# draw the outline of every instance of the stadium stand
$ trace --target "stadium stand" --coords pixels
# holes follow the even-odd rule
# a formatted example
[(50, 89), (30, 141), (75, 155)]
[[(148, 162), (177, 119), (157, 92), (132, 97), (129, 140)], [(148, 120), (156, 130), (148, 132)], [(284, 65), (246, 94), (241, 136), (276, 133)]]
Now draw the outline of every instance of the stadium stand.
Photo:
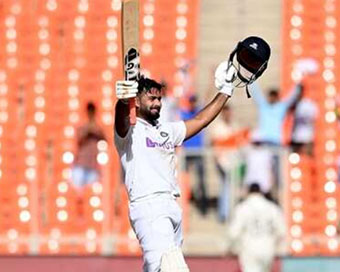
[(283, 23), (282, 42), (284, 46), (282, 52), (282, 77), (281, 86), (287, 93), (297, 75), (291, 73), (295, 60), (304, 57), (311, 57), (318, 61), (320, 65), (319, 71), (314, 75), (308, 76), (305, 81), (307, 96), (316, 102), (319, 108), (320, 116), (316, 125), (316, 137), (314, 151), (314, 159), (307, 158), (293, 153), (288, 156), (286, 196), (285, 209), (288, 226), (288, 235), (290, 239), (290, 253), (297, 256), (336, 255), (340, 252), (339, 244), (336, 238), (336, 224), (339, 212), (339, 191), (336, 170), (336, 159), (339, 152), (339, 139), (336, 135), (337, 127), (335, 113), (335, 99), (337, 91), (337, 79), (338, 75), (337, 62), (338, 54), (337, 50), (338, 42), (335, 37), (338, 26), (337, 21), (339, 14), (338, 3), (334, 1), (324, 1), (322, 5), (317, 1), (304, 2), (294, 0), (284, 1), (283, 10)]
[[(140, 253), (127, 218), (127, 196), (121, 186), (120, 170), (112, 135), (115, 80), (122, 77), (120, 29), (120, 0), (74, 1), (64, 0), (30, 1), (22, 2), (4, 1), (1, 7), (0, 38), (0, 155), (0, 242), (0, 254), (24, 254), (61, 255), (116, 254), (127, 255)], [(186, 91), (183, 87), (188, 73), (193, 77), (195, 72), (186, 61), (196, 58), (198, 2), (194, 0), (187, 1), (141, 0), (140, 32), (142, 67), (145, 74), (160, 80), (165, 78), (177, 95), (181, 95)], [(101, 166), (101, 180), (83, 189), (81, 194), (70, 184), (72, 163), (76, 154), (75, 135), (77, 127), (85, 121), (84, 105), (89, 101), (95, 102), (98, 108), (99, 123), (104, 129), (107, 141), (98, 142), (99, 155), (97, 159)], [(183, 199), (183, 204), (187, 205), (187, 199)]]

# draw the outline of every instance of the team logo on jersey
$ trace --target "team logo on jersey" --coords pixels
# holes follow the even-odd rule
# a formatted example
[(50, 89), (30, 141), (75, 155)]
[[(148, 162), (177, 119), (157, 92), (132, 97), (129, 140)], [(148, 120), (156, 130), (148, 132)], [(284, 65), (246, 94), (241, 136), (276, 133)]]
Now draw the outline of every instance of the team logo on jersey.
[(169, 150), (170, 149), (174, 149), (174, 145), (170, 142), (167, 141), (163, 143), (159, 143), (152, 140), (148, 137), (146, 137), (146, 146), (149, 148), (154, 148), (158, 147)]
[(168, 137), (169, 134), (167, 132), (161, 131), (160, 134), (162, 137)]

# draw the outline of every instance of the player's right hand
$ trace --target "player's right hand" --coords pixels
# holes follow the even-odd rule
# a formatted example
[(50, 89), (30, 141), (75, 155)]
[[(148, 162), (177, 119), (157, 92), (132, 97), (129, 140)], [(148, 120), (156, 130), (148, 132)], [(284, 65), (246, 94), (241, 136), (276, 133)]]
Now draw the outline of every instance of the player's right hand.
[(131, 98), (135, 98), (138, 92), (138, 82), (134, 81), (117, 81), (116, 84), (116, 95), (117, 99), (121, 100), (125, 100)]

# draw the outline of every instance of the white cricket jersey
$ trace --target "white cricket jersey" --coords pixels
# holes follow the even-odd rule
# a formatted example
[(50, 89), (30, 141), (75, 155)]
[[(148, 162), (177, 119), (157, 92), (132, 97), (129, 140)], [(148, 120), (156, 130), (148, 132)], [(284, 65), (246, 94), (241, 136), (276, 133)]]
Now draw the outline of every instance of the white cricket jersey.
[(262, 191), (266, 193), (270, 191), (273, 185), (272, 178), (273, 180), (272, 173), (272, 158), (273, 156), (271, 151), (266, 148), (261, 146), (257, 147), (256, 146), (252, 146), (246, 149), (246, 174), (244, 180), (246, 185), (249, 185), (253, 183), (258, 183)]
[(278, 206), (269, 201), (259, 194), (251, 194), (245, 201), (241, 203), (235, 208), (234, 217), (230, 225), (229, 232), (230, 238), (237, 243), (238, 249), (241, 254), (256, 256), (273, 256), (275, 253), (278, 245), (278, 241), (284, 237), (285, 233), (285, 225), (283, 215)]
[(179, 191), (176, 179), (176, 166), (175, 147), (180, 146), (184, 140), (186, 133), (186, 127), (183, 121), (160, 123), (154, 126), (141, 118), (137, 118), (136, 125), (131, 126), (126, 136), (122, 139), (115, 130), (115, 144), (123, 167), (125, 171), (125, 181), (130, 201), (134, 201), (147, 196), (154, 194), (165, 192), (174, 193)]

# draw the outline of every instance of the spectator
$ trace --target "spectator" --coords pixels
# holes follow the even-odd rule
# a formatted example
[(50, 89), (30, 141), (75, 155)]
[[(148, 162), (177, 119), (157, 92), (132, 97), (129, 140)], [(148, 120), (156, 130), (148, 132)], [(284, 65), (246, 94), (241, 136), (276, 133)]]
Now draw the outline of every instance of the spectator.
[(318, 109), (316, 104), (309, 98), (305, 97), (304, 92), (303, 85), (301, 91), (301, 95), (294, 109), (294, 120), (292, 134), (292, 148), (294, 152), (310, 155), (311, 156), (313, 152), (314, 141), (315, 131), (315, 123), (318, 113)]
[(219, 117), (212, 126), (210, 132), (210, 137), (212, 142), (214, 158), (221, 186), (220, 187), (217, 205), (218, 213), (218, 218), (220, 222), (225, 222), (229, 215), (230, 209), (230, 194), (231, 172), (235, 164), (237, 153), (237, 148), (243, 137), (238, 125), (232, 119), (232, 111), (229, 105), (225, 105)]
[(278, 146), (282, 144), (282, 125), (287, 112), (294, 104), (297, 100), (300, 94), (301, 85), (299, 84), (296, 85), (288, 98), (280, 101), (279, 95), (279, 91), (276, 89), (271, 89), (268, 93), (267, 100), (263, 95), (261, 90), (257, 82), (256, 82), (249, 86), (255, 102), (258, 108), (259, 119), (258, 126), (258, 132), (261, 139), (261, 142), (265, 144)]
[[(193, 167), (196, 173), (196, 179), (198, 180), (197, 189), (193, 190), (193, 196), (196, 203), (202, 215), (206, 215), (208, 206), (208, 201), (205, 180), (205, 171), (203, 151), (204, 145), (205, 143), (204, 134), (201, 130), (201, 132), (197, 134), (185, 142), (183, 145), (185, 153), (185, 165), (187, 172)], [(180, 110), (181, 119), (186, 120), (190, 119), (195, 117), (200, 110), (196, 96), (194, 95), (189, 97), (189, 105), (187, 110)]]
[(285, 226), (283, 216), (278, 206), (264, 197), (261, 192), (259, 185), (255, 183), (249, 186), (249, 195), (245, 200), (236, 206), (234, 215), (228, 232), (230, 236), (232, 244), (232, 248), (236, 251), (243, 272), (270, 272), (274, 257), (284, 239), (285, 233)]
[(245, 160), (246, 166), (246, 170), (245, 174), (244, 183), (248, 186), (256, 180), (260, 187), (261, 191), (266, 194), (270, 192), (272, 188), (273, 184), (273, 173), (272, 169), (273, 163), (273, 157), (271, 152), (268, 148), (264, 147), (259, 137), (256, 132), (253, 132), (251, 146), (247, 148), (245, 154), (246, 158)]
[(95, 119), (96, 109), (95, 105), (91, 102), (89, 102), (86, 109), (87, 111), (88, 122), (82, 126), (78, 128), (77, 135), (77, 142), (78, 150), (72, 171), (72, 179), (75, 186), (80, 188), (88, 184), (92, 184), (99, 179), (99, 168), (97, 162), (97, 152), (98, 154), (97, 144), (99, 140), (105, 140), (104, 134), (101, 128), (97, 124)]

